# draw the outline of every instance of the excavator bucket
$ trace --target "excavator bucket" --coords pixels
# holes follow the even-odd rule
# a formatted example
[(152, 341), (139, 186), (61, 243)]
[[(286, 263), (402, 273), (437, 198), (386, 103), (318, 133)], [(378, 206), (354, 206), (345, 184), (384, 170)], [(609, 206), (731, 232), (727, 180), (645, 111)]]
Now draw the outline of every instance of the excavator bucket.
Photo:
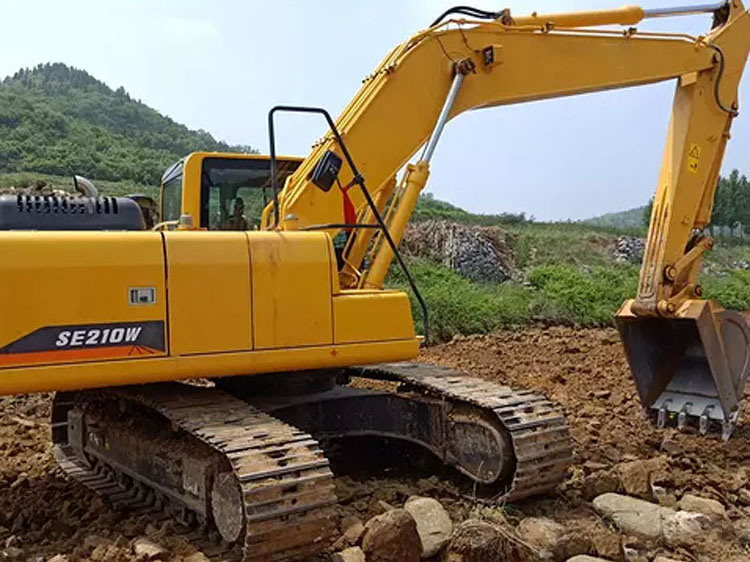
[(617, 315), (617, 324), (645, 415), (654, 420), (657, 426), (676, 425), (681, 429), (696, 427), (702, 435), (719, 430), (723, 440), (728, 439), (739, 416), (741, 403), (750, 365), (750, 330), (747, 319), (739, 312), (722, 309), (709, 301), (695, 300), (686, 303), (673, 318), (640, 317), (632, 312), (633, 301), (627, 301)]

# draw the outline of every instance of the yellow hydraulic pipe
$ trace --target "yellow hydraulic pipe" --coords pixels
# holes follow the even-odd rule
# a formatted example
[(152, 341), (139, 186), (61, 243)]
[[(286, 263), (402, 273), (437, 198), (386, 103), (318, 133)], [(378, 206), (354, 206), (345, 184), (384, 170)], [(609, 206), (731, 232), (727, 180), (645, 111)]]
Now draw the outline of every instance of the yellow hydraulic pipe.
[[(409, 220), (416, 206), (420, 193), (425, 186), (429, 175), (429, 163), (423, 160), (414, 165), (408, 165), (407, 170), (407, 177), (405, 189), (398, 206), (395, 210), (388, 226), (389, 231), (395, 245), (398, 246), (402, 238)], [(382, 243), (366, 277), (364, 285), (365, 288), (382, 288), (387, 273), (394, 256), (393, 252), (389, 244)]]
[[(351, 243), (345, 252), (345, 256), (346, 260), (340, 274), (340, 280), (341, 286), (346, 288), (355, 287), (359, 281), (359, 273), (353, 264), (361, 264), (366, 253), (370, 242), (375, 233), (375, 229), (362, 229), (356, 232), (351, 240)], [(383, 188), (377, 191), (374, 197), (374, 203), (381, 215), (385, 209), (387, 203), (394, 191), (396, 186), (396, 178), (394, 176), (384, 184)], [(363, 224), (372, 225), (377, 223), (375, 215), (368, 208)]]
[(552, 14), (539, 14), (533, 13), (527, 16), (512, 17), (512, 24), (516, 26), (543, 26), (549, 24), (559, 27), (583, 27), (605, 25), (635, 25), (645, 18), (645, 12), (640, 6), (624, 6), (616, 9), (586, 11)]

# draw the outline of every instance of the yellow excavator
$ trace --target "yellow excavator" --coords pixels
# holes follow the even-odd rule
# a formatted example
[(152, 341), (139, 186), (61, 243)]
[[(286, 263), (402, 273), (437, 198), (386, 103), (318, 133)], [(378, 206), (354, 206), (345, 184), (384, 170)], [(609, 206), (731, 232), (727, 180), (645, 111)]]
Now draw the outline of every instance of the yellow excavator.
[[(438, 459), (490, 495), (507, 502), (550, 491), (562, 480), (572, 459), (572, 445), (561, 409), (533, 390), (515, 390), (451, 369), (412, 362), (429, 333), (428, 312), (397, 248), (428, 175), (435, 148), (447, 121), (467, 110), (674, 80), (676, 92), (637, 296), (618, 312), (617, 320), (645, 413), (661, 425), (695, 426), (704, 433), (715, 427), (727, 438), (737, 418), (748, 367), (748, 326), (742, 316), (702, 299), (697, 277), (703, 252), (712, 246), (705, 234), (730, 125), (738, 113), (737, 90), (750, 48), (750, 15), (739, 0), (708, 5), (652, 10), (630, 7), (602, 11), (522, 16), (456, 7), (390, 52), (335, 122), (323, 109), (279, 106), (269, 112), (270, 156), (194, 152), (167, 170), (161, 183), (161, 222), (147, 230), (142, 201), (132, 198), (13, 195), (0, 197), (0, 285), (5, 296), (0, 307), (0, 394), (56, 391), (51, 422), (56, 456), (66, 473), (103, 495), (115, 507), (146, 507), (166, 512), (215, 540), (215, 550), (248, 560), (301, 559), (323, 549), (331, 536), (334, 495), (331, 468), (320, 444), (371, 436), (406, 443)], [(305, 159), (276, 156), (274, 118), (281, 112), (314, 112), (327, 122), (327, 132)], [(705, 35), (641, 32), (635, 27), (642, 19), (690, 13), (713, 13), (713, 25)], [(423, 337), (416, 334), (407, 294), (383, 288), (387, 272), (394, 259), (407, 277), (424, 320)]]

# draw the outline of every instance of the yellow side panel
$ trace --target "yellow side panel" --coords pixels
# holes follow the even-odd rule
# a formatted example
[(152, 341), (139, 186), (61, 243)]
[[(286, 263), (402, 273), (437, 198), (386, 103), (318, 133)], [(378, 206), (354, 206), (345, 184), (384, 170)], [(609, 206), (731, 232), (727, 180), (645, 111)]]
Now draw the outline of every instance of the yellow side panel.
[[(162, 238), (158, 232), (45, 232), (17, 231), (0, 233), (0, 289), (4, 297), (0, 300), (0, 369), (16, 365), (41, 365), (55, 363), (142, 358), (166, 354), (164, 331), (166, 303)], [(148, 296), (146, 302), (131, 304), (131, 292), (135, 289)]]
[(345, 291), (334, 297), (335, 343), (345, 343), (368, 342), (404, 339), (413, 339), (415, 335), (409, 301), (406, 293), (394, 291)]
[(331, 344), (333, 340), (332, 329), (332, 288), (331, 269), (332, 251), (329, 237), (323, 233), (303, 232), (248, 232), (253, 282), (253, 320), (255, 349), (263, 349)]
[(252, 349), (251, 320), (251, 284), (247, 235), (243, 232), (172, 231), (164, 233), (168, 266), (170, 348), (172, 355), (179, 355), (248, 350)]

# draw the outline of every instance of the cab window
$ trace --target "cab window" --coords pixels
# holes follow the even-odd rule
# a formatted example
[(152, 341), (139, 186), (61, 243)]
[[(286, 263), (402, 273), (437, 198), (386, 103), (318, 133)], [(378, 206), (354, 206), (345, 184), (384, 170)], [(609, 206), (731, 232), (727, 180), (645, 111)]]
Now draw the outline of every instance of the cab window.
[[(201, 188), (201, 224), (211, 230), (251, 230), (259, 228), (262, 211), (272, 199), (273, 195), (271, 180), (270, 161), (266, 159), (208, 158), (203, 160)], [(283, 187), (285, 180), (298, 166), (300, 162), (278, 160), (279, 186)]]
[(169, 168), (162, 178), (162, 188), (161, 199), (162, 203), (161, 216), (161, 221), (174, 221), (179, 220), (181, 213), (182, 187), (182, 161)]

